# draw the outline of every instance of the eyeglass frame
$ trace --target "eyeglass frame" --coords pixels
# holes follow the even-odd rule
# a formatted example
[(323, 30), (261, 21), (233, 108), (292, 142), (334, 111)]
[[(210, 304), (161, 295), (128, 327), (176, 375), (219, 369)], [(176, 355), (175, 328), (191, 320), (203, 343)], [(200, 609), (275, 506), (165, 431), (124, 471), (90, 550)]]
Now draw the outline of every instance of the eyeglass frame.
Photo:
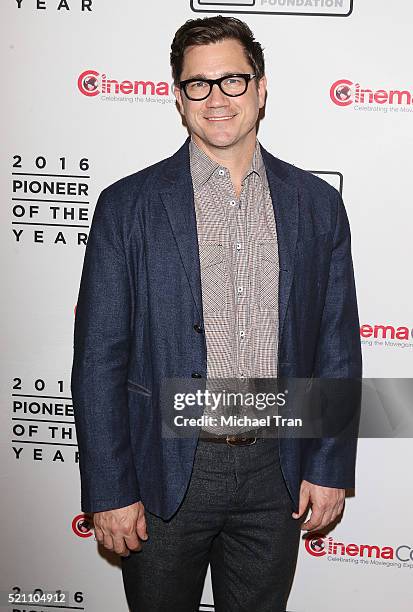
[[(231, 74), (228, 74), (217, 79), (192, 78), (179, 82), (179, 86), (181, 90), (183, 90), (188, 100), (195, 101), (202, 101), (208, 98), (212, 91), (214, 84), (217, 84), (221, 92), (225, 95), (229, 97), (238, 97), (245, 94), (252, 79), (253, 79), (258, 75), (247, 73), (235, 73)], [(245, 88), (243, 92), (238, 94), (229, 94), (223, 91), (221, 84), (226, 79), (230, 78), (233, 77), (241, 77), (245, 78)], [(207, 95), (201, 98), (192, 98), (188, 96), (186, 89), (186, 85), (192, 82), (196, 82), (198, 81), (207, 82), (210, 88)]]

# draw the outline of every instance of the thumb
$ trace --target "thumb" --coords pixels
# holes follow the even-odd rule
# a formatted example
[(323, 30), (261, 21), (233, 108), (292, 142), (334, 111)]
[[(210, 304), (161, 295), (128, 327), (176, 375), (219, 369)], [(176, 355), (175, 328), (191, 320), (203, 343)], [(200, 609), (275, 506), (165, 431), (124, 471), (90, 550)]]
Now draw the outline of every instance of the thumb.
[(309, 501), (310, 496), (309, 491), (308, 489), (303, 487), (300, 492), (299, 506), (299, 510), (298, 513), (294, 512), (292, 513), (292, 517), (297, 519), (301, 517), (307, 508)]

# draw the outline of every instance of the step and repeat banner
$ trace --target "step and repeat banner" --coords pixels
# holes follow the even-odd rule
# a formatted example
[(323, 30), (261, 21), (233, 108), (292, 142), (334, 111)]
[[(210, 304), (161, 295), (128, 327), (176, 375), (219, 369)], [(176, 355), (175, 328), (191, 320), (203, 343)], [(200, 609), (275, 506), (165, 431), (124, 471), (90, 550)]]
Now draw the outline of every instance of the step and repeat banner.
[[(266, 113), (259, 130), (259, 139), (272, 154), (318, 175), (341, 191), (350, 221), (360, 317), (365, 378), (408, 378), (412, 376), (413, 328), (411, 273), (413, 97), (411, 26), (413, 22), (413, 3), (408, 0), (249, 0), (210, 2), (202, 0), (145, 1), (141, 0), (2, 0), (0, 9), (3, 82), (1, 156), (1, 253), (3, 261), (1, 355), (1, 587), (3, 609), (13, 612), (50, 610), (127, 611), (118, 557), (97, 546), (89, 517), (81, 511), (77, 448), (70, 388), (75, 309), (86, 242), (98, 194), (109, 184), (174, 153), (187, 136), (175, 104), (169, 62), (170, 43), (177, 28), (187, 19), (214, 14), (231, 14), (247, 21), (264, 48), (268, 81)], [(290, 612), (409, 612), (413, 605), (413, 534), (411, 525), (413, 449), (409, 438), (403, 436), (359, 440), (356, 495), (348, 496), (343, 520), (326, 536), (303, 538), (288, 608)], [(200, 609), (214, 610), (209, 572)], [(42, 593), (64, 593), (66, 602), (41, 600)], [(24, 603), (25, 592), (39, 595), (37, 605)], [(7, 592), (18, 596), (15, 602), (7, 602)]]

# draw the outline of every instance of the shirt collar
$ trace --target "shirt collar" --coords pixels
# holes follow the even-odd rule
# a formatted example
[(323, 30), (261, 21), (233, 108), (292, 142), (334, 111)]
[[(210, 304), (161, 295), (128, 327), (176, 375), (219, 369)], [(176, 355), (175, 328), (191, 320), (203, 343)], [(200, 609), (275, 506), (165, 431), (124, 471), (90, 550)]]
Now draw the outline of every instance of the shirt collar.
[[(218, 168), (225, 168), (208, 156), (191, 138), (189, 143), (190, 163), (190, 167), (194, 190), (197, 191), (209, 180)], [(265, 166), (262, 157), (260, 144), (257, 138), (253, 155), (249, 169), (244, 175), (244, 179), (248, 177), (251, 173), (255, 172), (264, 183), (266, 178), (265, 171)]]

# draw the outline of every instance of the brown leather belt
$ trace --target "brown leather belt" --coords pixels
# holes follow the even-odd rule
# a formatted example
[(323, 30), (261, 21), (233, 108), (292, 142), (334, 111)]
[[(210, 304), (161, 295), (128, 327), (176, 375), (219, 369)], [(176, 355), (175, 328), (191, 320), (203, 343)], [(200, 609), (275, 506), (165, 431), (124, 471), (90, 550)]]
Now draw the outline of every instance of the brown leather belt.
[(200, 436), (199, 440), (206, 442), (221, 443), (225, 443), (231, 446), (248, 446), (256, 443), (257, 437), (255, 436), (253, 437), (245, 435), (246, 436), (238, 435), (222, 435), (220, 436), (212, 436), (206, 437)]

